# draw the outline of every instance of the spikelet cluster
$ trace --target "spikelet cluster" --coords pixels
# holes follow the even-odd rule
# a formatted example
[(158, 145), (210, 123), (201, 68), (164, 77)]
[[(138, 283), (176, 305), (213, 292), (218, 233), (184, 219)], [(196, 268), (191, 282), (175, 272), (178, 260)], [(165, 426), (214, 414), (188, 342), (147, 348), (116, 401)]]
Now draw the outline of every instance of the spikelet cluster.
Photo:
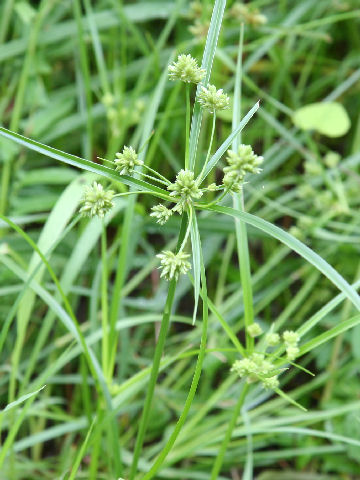
[(195, 59), (190, 55), (182, 54), (178, 56), (178, 60), (168, 67), (169, 79), (174, 81), (178, 80), (182, 81), (186, 83), (193, 83), (198, 84), (206, 74), (205, 70), (199, 67)]
[(218, 111), (220, 111), (229, 108), (230, 101), (228, 95), (224, 93), (222, 89), (217, 90), (214, 85), (208, 85), (207, 88), (202, 86), (197, 99), (201, 106), (208, 111), (213, 114)]
[(236, 193), (240, 192), (246, 175), (248, 173), (252, 173), (256, 174), (261, 172), (260, 166), (263, 161), (263, 157), (255, 154), (251, 146), (242, 144), (236, 152), (232, 150), (228, 150), (226, 159), (227, 165), (224, 169), (224, 174), (223, 183), (226, 189)]
[(169, 281), (175, 278), (177, 281), (180, 274), (186, 274), (189, 269), (191, 268), (191, 264), (186, 260), (191, 256), (183, 252), (174, 253), (170, 251), (164, 251), (157, 255), (161, 263), (159, 268), (161, 271), (161, 275), (159, 275)]
[(121, 175), (130, 175), (133, 173), (135, 166), (141, 166), (143, 163), (143, 161), (139, 159), (137, 154), (133, 147), (124, 146), (122, 153), (116, 153), (116, 157), (114, 161), (116, 166), (116, 170), (119, 171)]
[(97, 216), (103, 218), (108, 211), (114, 206), (113, 199), (114, 195), (114, 191), (110, 190), (104, 190), (103, 186), (97, 182), (93, 182), (92, 186), (86, 186), (85, 189), (84, 195), (81, 202), (80, 214), (84, 216), (92, 217)]
[(236, 372), (240, 378), (246, 378), (247, 382), (250, 383), (260, 381), (265, 388), (275, 389), (279, 386), (276, 367), (268, 360), (266, 360), (264, 355), (260, 353), (253, 353), (247, 358), (235, 361), (230, 371)]
[(168, 186), (167, 189), (171, 192), (169, 196), (175, 197), (179, 197), (177, 204), (174, 210), (178, 211), (181, 215), (188, 205), (192, 204), (194, 200), (198, 199), (202, 196), (202, 192), (199, 188), (195, 181), (194, 176), (194, 172), (187, 170), (181, 169), (177, 175), (175, 182)]

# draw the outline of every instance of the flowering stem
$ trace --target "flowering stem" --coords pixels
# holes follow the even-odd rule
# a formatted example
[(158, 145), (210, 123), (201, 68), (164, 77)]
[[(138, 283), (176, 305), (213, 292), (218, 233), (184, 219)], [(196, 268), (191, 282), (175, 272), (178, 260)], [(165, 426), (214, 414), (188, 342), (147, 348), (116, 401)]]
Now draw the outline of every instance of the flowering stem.
[[(129, 476), (129, 480), (134, 480), (137, 470), (138, 463), (148, 424), (150, 411), (156, 383), (158, 375), (161, 358), (163, 353), (166, 336), (169, 324), (172, 307), (174, 299), (177, 282), (175, 276), (169, 283), (168, 293), (163, 315), (158, 339), (155, 350), (148, 388), (142, 413), (135, 445), (132, 463)], [(185, 234), (186, 222), (186, 215), (183, 214), (177, 246), (177, 252), (178, 252)]]
[[(248, 334), (247, 329), (254, 321), (253, 300), (248, 242), (246, 224), (240, 220), (235, 220), (235, 227), (237, 244), (237, 248), (240, 270), (240, 276), (243, 292), (244, 310), (244, 314), (246, 341), (246, 346), (250, 354), (254, 349), (254, 339)], [(241, 111), (241, 84), (242, 58), (244, 31), (244, 24), (242, 23), (240, 27), (240, 33), (238, 54), (236, 70), (236, 74), (234, 98), (234, 106), (232, 124), (233, 131), (240, 121)], [(243, 212), (245, 212), (243, 190), (240, 193), (233, 196), (233, 208)], [(241, 140), (239, 135), (233, 142), (233, 150), (237, 150)]]
[(246, 396), (249, 386), (247, 383), (244, 383), (242, 390), (230, 421), (219, 451), (214, 463), (211, 474), (210, 480), (216, 480), (221, 469), (223, 462), (224, 457), (228, 447), (234, 429)]
[(191, 107), (190, 102), (190, 85), (186, 83), (186, 112), (185, 143), (185, 170), (189, 170), (189, 148), (190, 128), (190, 111)]
[(109, 336), (108, 327), (108, 307), (107, 284), (108, 277), (107, 258), (107, 252), (106, 229), (104, 219), (102, 219), (101, 246), (102, 268), (101, 300), (102, 324), (102, 361), (103, 371), (107, 373), (108, 363), (109, 351), (108, 334)]
[(167, 180), (166, 182), (158, 178), (156, 178), (151, 175), (146, 174), (140, 171), (136, 171), (136, 175), (137, 174), (143, 175), (142, 176), (152, 180), (152, 181), (160, 183), (166, 185), (166, 186), (170, 184), (169, 180), (168, 182)]
[(167, 178), (163, 176), (158, 172), (150, 167), (150, 166), (143, 164), (142, 167), (145, 168), (150, 171), (154, 174), (158, 176), (162, 181), (164, 183), (167, 185), (171, 184), (171, 183)]
[(202, 369), (205, 354), (208, 350), (206, 348), (207, 340), (208, 318), (208, 305), (205, 269), (203, 259), (201, 253), (201, 273), (202, 291), (201, 295), (203, 300), (203, 314), (202, 329), (201, 342), (192, 382), (190, 388), (183, 410), (179, 418), (173, 431), (161, 452), (148, 472), (142, 478), (142, 480), (149, 480), (154, 477), (154, 476), (161, 466), (172, 448), (185, 422), (197, 389)]
[(199, 175), (197, 180), (197, 184), (200, 185), (202, 181), (202, 177), (209, 160), (211, 152), (214, 136), (216, 121), (216, 112), (214, 112), (213, 115), (213, 119), (211, 136), (209, 145), (206, 159), (202, 168), (200, 175)]

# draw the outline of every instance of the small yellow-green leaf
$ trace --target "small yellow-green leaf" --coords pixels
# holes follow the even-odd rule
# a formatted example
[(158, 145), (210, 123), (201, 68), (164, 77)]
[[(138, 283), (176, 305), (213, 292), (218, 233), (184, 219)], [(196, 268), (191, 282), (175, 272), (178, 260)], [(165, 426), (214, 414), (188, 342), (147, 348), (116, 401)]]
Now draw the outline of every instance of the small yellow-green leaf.
[(293, 114), (293, 123), (299, 128), (303, 130), (315, 130), (324, 135), (331, 137), (339, 137), (347, 133), (351, 125), (349, 117), (344, 107), (340, 103), (334, 102), (322, 102), (320, 103), (313, 103), (300, 108)]

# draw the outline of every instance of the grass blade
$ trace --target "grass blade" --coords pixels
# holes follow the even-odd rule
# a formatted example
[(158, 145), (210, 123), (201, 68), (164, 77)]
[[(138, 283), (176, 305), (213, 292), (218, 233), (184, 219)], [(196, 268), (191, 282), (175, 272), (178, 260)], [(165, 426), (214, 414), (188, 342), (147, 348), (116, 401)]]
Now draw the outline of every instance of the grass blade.
[[(216, 0), (213, 10), (212, 16), (209, 28), (201, 67), (206, 70), (206, 75), (202, 82), (198, 85), (196, 95), (199, 93), (202, 85), (207, 85), (210, 79), (213, 61), (215, 54), (218, 39), (226, 3), (226, 0)], [(191, 126), (189, 153), (190, 156), (189, 163), (190, 170), (194, 171), (195, 167), (197, 147), (202, 121), (202, 111), (198, 102), (195, 102)]]
[(9, 139), (32, 150), (65, 163), (97, 174), (108, 179), (118, 183), (122, 183), (135, 188), (138, 190), (145, 190), (160, 198), (171, 201), (171, 198), (166, 191), (143, 180), (124, 175), (120, 176), (112, 169), (74, 155), (61, 151), (49, 146), (40, 143), (36, 141), (10, 131), (0, 126), (0, 135)]
[(240, 212), (229, 207), (213, 206), (208, 208), (209, 210), (238, 218), (273, 237), (279, 240), (304, 258), (327, 277), (353, 304), (360, 311), (360, 297), (351, 285), (329, 264), (325, 260), (312, 250), (294, 237), (280, 228), (260, 218), (248, 213)]

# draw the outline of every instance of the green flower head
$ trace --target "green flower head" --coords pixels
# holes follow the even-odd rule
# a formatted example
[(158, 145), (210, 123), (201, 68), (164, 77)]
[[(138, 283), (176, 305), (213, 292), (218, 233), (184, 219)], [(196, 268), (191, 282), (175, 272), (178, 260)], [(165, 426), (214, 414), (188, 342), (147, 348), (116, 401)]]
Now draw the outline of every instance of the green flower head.
[(270, 361), (266, 360), (264, 355), (259, 353), (252, 353), (250, 357), (235, 361), (232, 366), (231, 371), (236, 372), (240, 378), (246, 377), (247, 383), (254, 383), (260, 380), (265, 388), (276, 388), (278, 385), (277, 379), (277, 375), (273, 373), (275, 369), (275, 367)]
[(189, 269), (191, 268), (191, 264), (186, 260), (191, 256), (183, 252), (179, 252), (176, 254), (170, 251), (163, 251), (162, 253), (157, 255), (161, 262), (160, 269), (162, 270), (161, 277), (163, 277), (169, 281), (174, 278), (177, 280), (180, 274), (186, 274)]
[(253, 323), (246, 328), (247, 332), (250, 336), (254, 338), (262, 334), (262, 330), (261, 326), (257, 323)]
[(223, 110), (229, 108), (229, 98), (227, 94), (223, 93), (222, 89), (217, 90), (214, 85), (208, 85), (208, 88), (202, 86), (199, 94), (198, 95), (198, 101), (202, 107), (208, 111), (213, 114), (217, 111)]
[(114, 191), (110, 190), (105, 191), (101, 184), (94, 182), (92, 186), (85, 187), (84, 195), (82, 201), (82, 207), (80, 208), (80, 212), (83, 216), (87, 216), (91, 217), (98, 216), (102, 219), (105, 215), (114, 205), (113, 201)]
[(157, 218), (157, 223), (161, 224), (159, 225), (163, 225), (166, 223), (173, 213), (173, 211), (165, 206), (161, 204), (159, 204), (151, 208), (152, 212), (150, 216)]
[(174, 81), (176, 80), (180, 80), (187, 83), (193, 83), (198, 84), (202, 79), (206, 73), (206, 71), (198, 66), (196, 60), (190, 55), (183, 54), (178, 56), (177, 62), (174, 63), (168, 67), (169, 79)]
[(116, 153), (116, 158), (114, 162), (116, 166), (116, 170), (119, 171), (121, 175), (130, 175), (133, 173), (135, 166), (139, 166), (143, 164), (143, 161), (139, 159), (137, 154), (133, 147), (124, 146), (122, 153)]
[(170, 196), (176, 197), (180, 197), (175, 208), (175, 210), (182, 214), (185, 208), (193, 202), (193, 200), (200, 198), (202, 196), (202, 192), (199, 188), (194, 179), (194, 173), (189, 170), (180, 170), (176, 177), (176, 181), (166, 188), (171, 192)]

